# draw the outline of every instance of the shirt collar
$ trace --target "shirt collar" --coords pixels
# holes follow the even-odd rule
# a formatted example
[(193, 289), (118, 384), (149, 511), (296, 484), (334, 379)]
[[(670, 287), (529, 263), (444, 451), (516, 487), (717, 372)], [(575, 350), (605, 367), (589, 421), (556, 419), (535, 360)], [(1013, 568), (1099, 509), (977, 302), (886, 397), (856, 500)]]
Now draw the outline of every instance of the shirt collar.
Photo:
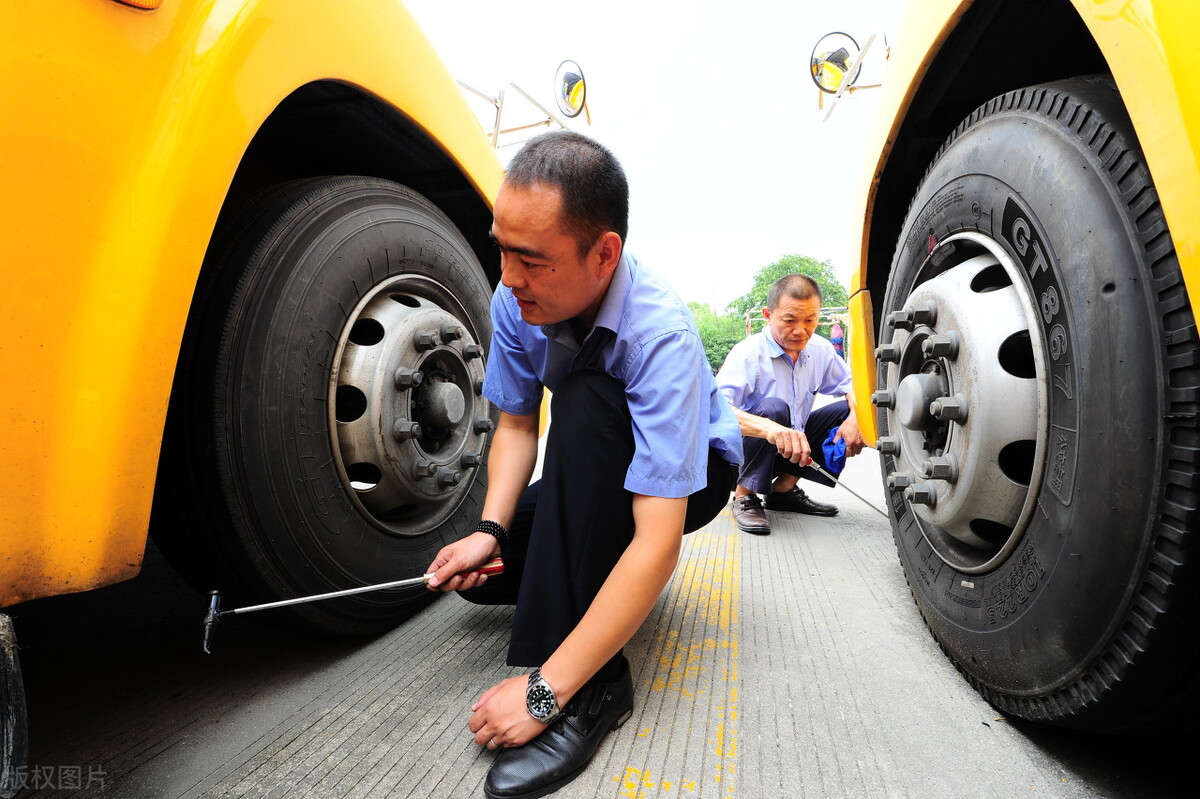
[[(633, 278), (633, 261), (623, 251), (598, 313), (594, 327), (604, 327), (614, 332), (618, 331), (628, 296), (632, 288)], [(540, 326), (543, 333), (548, 339), (557, 339), (571, 330), (565, 322)]]
[(771, 358), (784, 357), (793, 367), (801, 362), (807, 361), (808, 357), (808, 350), (807, 346), (801, 352), (794, 363), (791, 358), (776, 341), (768, 328), (763, 330), (762, 333), (766, 341), (769, 354)]

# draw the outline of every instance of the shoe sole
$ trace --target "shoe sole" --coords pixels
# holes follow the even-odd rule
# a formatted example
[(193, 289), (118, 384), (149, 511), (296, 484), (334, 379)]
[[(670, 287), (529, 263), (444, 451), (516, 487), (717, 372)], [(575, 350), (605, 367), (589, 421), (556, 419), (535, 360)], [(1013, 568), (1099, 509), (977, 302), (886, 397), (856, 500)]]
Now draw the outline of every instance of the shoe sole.
[(795, 509), (772, 507), (767, 504), (766, 509), (776, 512), (794, 513), (822, 517), (830, 517), (837, 516), (840, 511), (826, 512), (821, 512), (794, 510)]
[[(539, 799), (552, 793), (570, 783), (590, 765), (590, 757), (580, 768), (561, 778), (555, 782), (533, 792), (516, 795), (498, 796), (488, 791), (485, 785), (484, 794), (487, 799)], [(619, 728), (632, 717), (632, 707), (616, 720), (609, 728), (605, 735)]]

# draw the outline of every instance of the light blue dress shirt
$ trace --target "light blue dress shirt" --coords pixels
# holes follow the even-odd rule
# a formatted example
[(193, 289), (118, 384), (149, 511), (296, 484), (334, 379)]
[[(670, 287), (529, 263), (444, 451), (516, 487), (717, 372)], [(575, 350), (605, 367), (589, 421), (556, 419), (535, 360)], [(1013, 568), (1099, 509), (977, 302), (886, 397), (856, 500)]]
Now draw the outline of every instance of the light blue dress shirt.
[(768, 328), (739, 342), (730, 351), (716, 378), (721, 391), (731, 404), (742, 410), (754, 408), (763, 398), (773, 397), (787, 402), (791, 412), (791, 426), (802, 431), (812, 410), (815, 393), (821, 393), (840, 397), (851, 392), (851, 378), (849, 368), (827, 339), (814, 335), (801, 352), (795, 363), (775, 340)]
[[(741, 435), (733, 413), (717, 388), (692, 316), (684, 304), (661, 278), (640, 266), (634, 256), (623, 254), (599, 311), (595, 325), (613, 331), (616, 338), (601, 351), (602, 369), (625, 386), (632, 421), (635, 451), (623, 485), (629, 492), (671, 498), (687, 497), (707, 484), (708, 449), (713, 446), (731, 464), (742, 461)], [(499, 284), (492, 300), (493, 337), (485, 376), (484, 395), (502, 410), (518, 416), (537, 412), (545, 387), (553, 390), (570, 369), (584, 342), (577, 342), (569, 323), (534, 327), (524, 322), (511, 291)]]

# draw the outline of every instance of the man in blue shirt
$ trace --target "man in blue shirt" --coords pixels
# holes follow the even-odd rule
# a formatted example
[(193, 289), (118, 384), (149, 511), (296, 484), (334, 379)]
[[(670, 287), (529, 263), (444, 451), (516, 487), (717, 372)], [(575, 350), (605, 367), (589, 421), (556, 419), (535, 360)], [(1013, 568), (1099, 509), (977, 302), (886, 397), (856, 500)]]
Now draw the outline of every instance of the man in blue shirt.
[[(501, 750), (488, 775), (484, 791), (491, 799), (541, 796), (571, 781), (586, 765), (604, 734), (630, 717), (633, 685), (622, 648), (645, 619), (677, 563), (682, 535), (708, 523), (727, 502), (741, 455), (741, 438), (731, 408), (717, 390), (691, 315), (666, 284), (625, 252), (629, 194), (624, 173), (612, 154), (589, 138), (559, 130), (533, 139), (513, 158), (496, 200), (491, 234), (501, 253), (502, 277), (492, 302), (493, 334), (483, 392), (501, 411), (489, 453), (487, 493), (477, 531), (441, 550), (431, 565), (431, 589), (461, 591), (473, 603), (516, 603), (508, 664), (537, 667), (532, 674), (510, 678), (487, 690), (473, 706), (469, 726), (478, 744)], [(553, 395), (541, 481), (530, 485), (537, 455), (539, 407), (546, 387)], [(499, 553), (505, 558), (505, 573), (491, 578), (472, 571)]]
[(731, 350), (717, 376), (718, 386), (735, 410), (744, 437), (744, 457), (733, 502), (733, 517), (740, 530), (759, 535), (770, 534), (770, 524), (758, 494), (766, 494), (766, 509), (826, 516), (836, 515), (837, 507), (812, 500), (797, 484), (801, 476), (829, 486), (833, 483), (813, 469), (804, 469), (811, 461), (828, 470), (822, 446), (831, 431), (835, 430), (834, 441), (844, 441), (848, 457), (860, 453), (864, 442), (853, 410), (844, 398), (813, 411), (813, 400), (817, 392), (841, 398), (852, 390), (849, 369), (828, 340), (816, 335), (822, 299), (819, 285), (808, 276), (792, 273), (772, 283), (763, 313), (768, 325), (760, 332), (740, 342)]

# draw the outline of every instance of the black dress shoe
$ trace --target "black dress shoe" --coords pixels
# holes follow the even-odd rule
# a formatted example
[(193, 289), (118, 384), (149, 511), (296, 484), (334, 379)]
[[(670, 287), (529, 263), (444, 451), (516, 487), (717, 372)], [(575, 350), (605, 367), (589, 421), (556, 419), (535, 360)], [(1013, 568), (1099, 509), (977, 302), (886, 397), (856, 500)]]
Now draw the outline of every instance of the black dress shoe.
[(732, 505), (732, 513), (735, 524), (742, 531), (757, 535), (769, 535), (771, 531), (770, 524), (767, 518), (758, 495), (753, 493), (740, 497), (734, 497)]
[(817, 502), (808, 497), (804, 491), (798, 488), (794, 488), (789, 491), (783, 492), (771, 492), (767, 494), (766, 508), (770, 510), (799, 513), (818, 516), (835, 516), (839, 512), (836, 506)]
[(483, 791), (488, 799), (533, 799), (547, 795), (572, 781), (588, 764), (605, 734), (623, 724), (632, 714), (632, 682), (627, 662), (621, 676), (613, 682), (603, 683), (592, 680), (571, 699), (560, 717), (551, 722), (541, 734), (523, 746), (501, 750), (488, 773)]

